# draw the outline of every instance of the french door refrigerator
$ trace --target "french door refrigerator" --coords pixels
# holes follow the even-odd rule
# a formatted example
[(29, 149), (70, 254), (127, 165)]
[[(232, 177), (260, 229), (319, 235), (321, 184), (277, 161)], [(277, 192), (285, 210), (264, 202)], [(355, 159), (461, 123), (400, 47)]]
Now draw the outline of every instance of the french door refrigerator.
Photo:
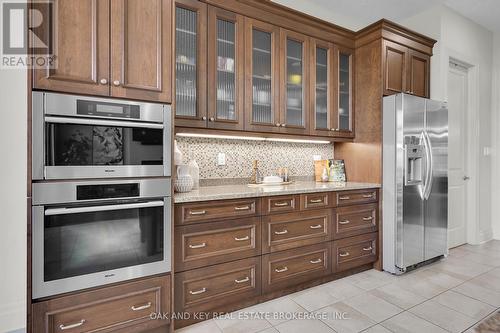
[(417, 265), (446, 254), (448, 250), (447, 245), (448, 174), (447, 170), (448, 150), (448, 111), (445, 103), (405, 94), (396, 94), (383, 98), (383, 269), (391, 273), (400, 274)]

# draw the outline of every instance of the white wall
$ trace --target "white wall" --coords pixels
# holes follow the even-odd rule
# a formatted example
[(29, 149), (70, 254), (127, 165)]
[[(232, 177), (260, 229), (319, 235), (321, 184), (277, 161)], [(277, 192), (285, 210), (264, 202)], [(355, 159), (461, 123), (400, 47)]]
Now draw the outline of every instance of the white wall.
[(27, 74), (26, 70), (0, 69), (0, 225), (0, 332), (7, 332), (25, 327), (26, 317), (26, 269), (27, 265), (26, 246), (26, 214), (27, 140)]
[(496, 239), (500, 239), (500, 219), (495, 217), (500, 216), (500, 32), (496, 32), (494, 35), (493, 54), (492, 89), (492, 120), (491, 124), (492, 142), (492, 164), (491, 171), (492, 179), (491, 183), (492, 193), (492, 211), (493, 237)]

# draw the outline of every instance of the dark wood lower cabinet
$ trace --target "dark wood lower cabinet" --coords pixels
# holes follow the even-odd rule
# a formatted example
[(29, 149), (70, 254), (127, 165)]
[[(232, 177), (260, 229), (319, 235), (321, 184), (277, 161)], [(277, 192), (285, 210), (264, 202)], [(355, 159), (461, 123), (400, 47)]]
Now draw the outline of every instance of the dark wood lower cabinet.
[(347, 238), (336, 241), (333, 242), (333, 251), (332, 255), (334, 263), (333, 269), (335, 273), (343, 271), (366, 264), (374, 262), (378, 259), (378, 232)]
[(169, 318), (159, 319), (151, 319), (151, 313), (171, 313), (171, 276), (167, 275), (144, 279), (94, 290), (74, 294), (36, 303), (33, 304), (33, 333), (74, 332), (97, 332), (101, 333), (114, 331), (127, 332), (141, 332), (145, 330), (156, 328), (170, 324)]

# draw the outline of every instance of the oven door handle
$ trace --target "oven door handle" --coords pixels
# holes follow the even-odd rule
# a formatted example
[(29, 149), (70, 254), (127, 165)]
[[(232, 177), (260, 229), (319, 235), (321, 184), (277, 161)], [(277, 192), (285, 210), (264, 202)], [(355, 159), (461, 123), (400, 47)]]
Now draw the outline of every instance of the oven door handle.
[(163, 123), (157, 123), (133, 121), (120, 121), (100, 119), (95, 119), (66, 117), (62, 117), (46, 116), (44, 121), (49, 123), (74, 124), (104, 126), (129, 127), (134, 128), (144, 128), (159, 129), (163, 129), (164, 127)]
[(50, 208), (45, 210), (45, 215), (48, 216), (67, 214), (83, 213), (92, 212), (108, 211), (117, 210), (132, 209), (141, 208), (156, 207), (160, 207), (165, 205), (164, 201), (151, 201), (147, 202), (135, 203), (95, 206), (76, 207), (68, 208)]

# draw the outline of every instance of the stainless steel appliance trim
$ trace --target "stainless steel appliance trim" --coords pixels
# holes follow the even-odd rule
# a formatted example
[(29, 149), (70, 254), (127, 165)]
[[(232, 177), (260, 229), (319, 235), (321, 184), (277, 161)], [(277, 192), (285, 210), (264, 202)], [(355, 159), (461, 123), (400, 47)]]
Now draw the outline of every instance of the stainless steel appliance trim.
[(61, 94), (44, 92), (45, 100), (45, 106), (44, 111), (45, 115), (53, 115), (75, 117), (94, 118), (98, 119), (99, 118), (109, 119), (110, 117), (94, 115), (81, 115), (77, 113), (76, 104), (78, 100), (83, 100), (95, 102), (100, 102), (129, 105), (137, 105), (140, 109), (140, 118), (136, 119), (132, 119), (125, 117), (115, 117), (119, 119), (142, 122), (147, 121), (152, 122), (163, 123), (163, 104), (146, 103), (137, 101), (126, 100), (74, 95)]
[(44, 179), (45, 151), (44, 140), (45, 136), (44, 133), (45, 129), (44, 122), (44, 93), (40, 92), (33, 92), (32, 97), (32, 180), (40, 180)]
[(88, 288), (95, 287), (147, 276), (164, 273), (171, 271), (171, 262), (170, 253), (171, 241), (170, 237), (171, 229), (171, 198), (167, 197), (164, 200), (164, 227), (163, 238), (164, 236), (163, 260), (156, 262), (88, 274), (46, 282), (44, 280), (44, 206), (35, 206), (32, 208), (33, 218), (33, 224), (32, 269), (33, 273), (32, 294), (33, 299), (35, 299)]
[(425, 185), (424, 197), (426, 200), (429, 199), (433, 183), (433, 159), (432, 146), (431, 141), (427, 132), (424, 132), (424, 140), (426, 143), (426, 154), (428, 154), (427, 171), (426, 169), (427, 174), (426, 187)]
[(95, 119), (87, 118), (66, 117), (54, 116), (45, 116), (45, 123), (74, 124), (90, 125), (103, 126), (114, 126), (121, 127), (138, 128), (142, 128), (163, 129), (164, 125), (162, 124), (145, 122), (114, 120)]
[(172, 109), (170, 105), (163, 105), (163, 111), (164, 115), (163, 116), (163, 176), (171, 176), (171, 171), (172, 167), (171, 162), (172, 158), (171, 157), (171, 152), (172, 146), (171, 148), (172, 138)]
[[(116, 200), (122, 200), (142, 198), (171, 197), (171, 178), (154, 178), (152, 179), (100, 180), (84, 181), (64, 181), (52, 182), (34, 183), (32, 194), (33, 205), (62, 205), (68, 203), (73, 203), (77, 202), (81, 203), (90, 202), (106, 202)], [(77, 200), (77, 186), (84, 185), (102, 185), (125, 184), (135, 184), (139, 184), (139, 197), (130, 197), (88, 200)]]
[[(45, 178), (49, 180), (71, 179), (96, 178), (143, 177), (168, 176), (171, 174), (165, 174), (166, 165), (109, 165), (105, 166), (45, 166)], [(168, 167), (170, 162), (168, 161)]]
[(126, 204), (105, 205), (101, 206), (91, 206), (68, 208), (54, 208), (45, 210), (45, 216), (61, 215), (66, 214), (74, 214), (78, 213), (95, 212), (108, 211), (119, 210), (140, 208), (157, 207), (165, 205), (163, 201), (150, 201), (148, 202)]

